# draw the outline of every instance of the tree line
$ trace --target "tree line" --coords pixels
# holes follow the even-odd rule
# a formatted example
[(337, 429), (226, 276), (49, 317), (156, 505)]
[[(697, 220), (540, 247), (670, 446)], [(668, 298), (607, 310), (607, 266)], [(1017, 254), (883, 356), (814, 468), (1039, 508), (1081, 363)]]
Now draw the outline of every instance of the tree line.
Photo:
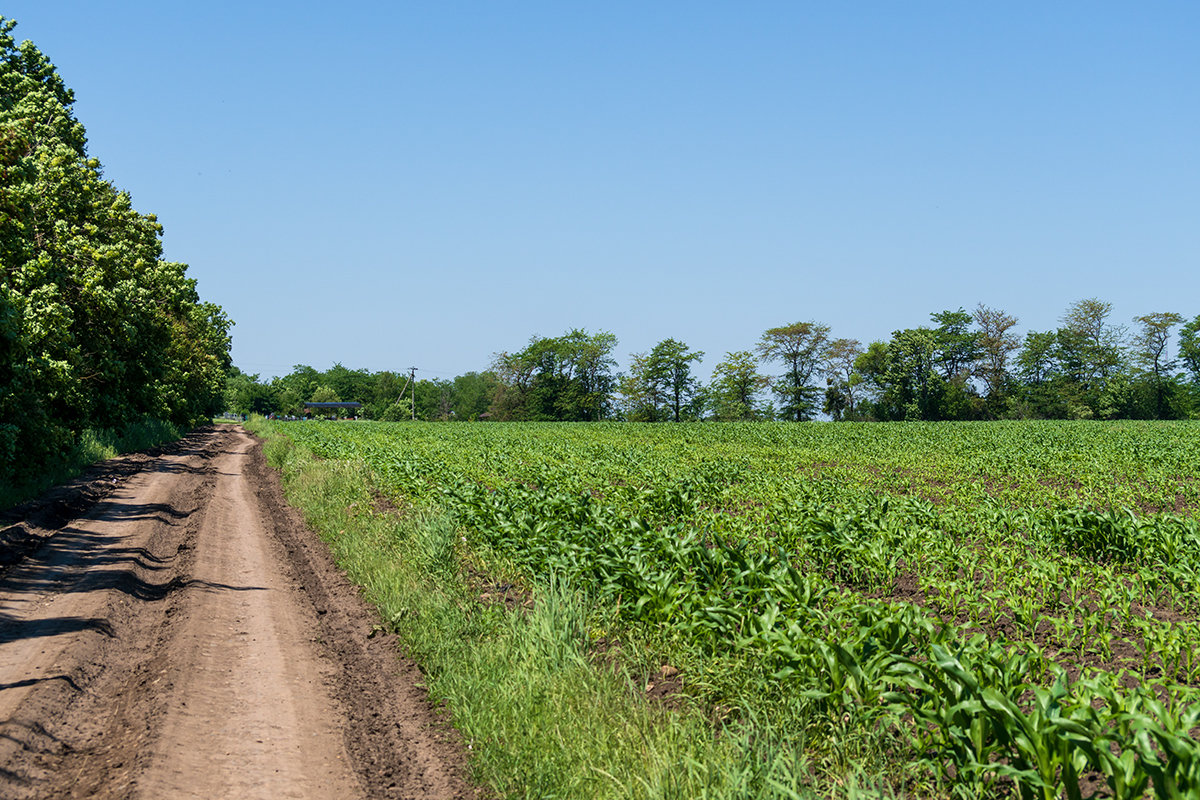
[(338, 363), (322, 372), (309, 365), (296, 365), (288, 375), (266, 380), (232, 366), (226, 384), (224, 406), (226, 410), (240, 414), (256, 414), (296, 417), (305, 415), (304, 402), (358, 402), (364, 404), (358, 415), (369, 419), (395, 421), (415, 418), (425, 420), (475, 420), (488, 413), (498, 391), (498, 380), (493, 372), (470, 372), (450, 380), (418, 380), (411, 383), (409, 373), (389, 371), (370, 372), (364, 369), (349, 369)]
[(0, 17), (0, 482), (21, 481), (71, 449), (85, 429), (118, 429), (134, 421), (153, 419), (187, 426), (220, 409), (229, 360), (231, 322), (218, 306), (201, 301), (185, 265), (162, 259), (161, 228), (154, 215), (136, 212), (128, 195), (103, 178), (100, 162), (87, 153), (85, 128), (72, 113), (74, 97), (48, 59), (28, 40), (18, 45), (12, 35), (15, 22)]
[(242, 413), (299, 414), (302, 401), (363, 401), (362, 416), (375, 419), (579, 421), (809, 420), (823, 414), (835, 420), (872, 421), (1034, 419), (1183, 419), (1200, 417), (1200, 315), (1189, 321), (1174, 311), (1135, 316), (1132, 327), (1112, 321), (1112, 304), (1091, 297), (1069, 305), (1055, 330), (1014, 333), (1019, 319), (1004, 311), (979, 304), (971, 313), (962, 308), (931, 313), (928, 325), (894, 331), (889, 340), (869, 342), (834, 337), (828, 324), (805, 320), (767, 329), (750, 349), (725, 352), (706, 385), (696, 375), (705, 354), (672, 337), (631, 356), (625, 370), (618, 371), (615, 334), (574, 329), (558, 337), (533, 336), (523, 349), (497, 353), (489, 370), (445, 380), (419, 380), (410, 386), (405, 373), (350, 370), (338, 364), (324, 374), (302, 364), (290, 375), (264, 383), (236, 371), (230, 379), (226, 406)]

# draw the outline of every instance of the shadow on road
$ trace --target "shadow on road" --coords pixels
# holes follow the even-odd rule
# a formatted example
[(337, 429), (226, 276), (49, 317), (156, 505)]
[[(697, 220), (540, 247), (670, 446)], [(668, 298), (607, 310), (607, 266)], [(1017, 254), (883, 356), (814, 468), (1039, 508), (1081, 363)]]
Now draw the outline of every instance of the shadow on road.
[[(139, 601), (156, 602), (177, 591), (188, 589), (209, 592), (266, 591), (264, 586), (226, 584), (192, 578), (184, 574), (171, 574), (178, 557), (189, 548), (186, 544), (176, 544), (169, 554), (155, 553), (144, 547), (122, 547), (123, 535), (93, 531), (80, 527), (66, 527), (59, 532), (20, 569), (11, 571), (0, 580), (0, 644), (28, 638), (46, 637), (89, 630), (111, 637), (115, 635), (110, 623), (104, 619), (87, 617), (36, 617), (35, 605), (45, 596), (116, 591)], [(169, 525), (176, 525), (170, 519), (183, 519), (190, 515), (165, 504), (115, 504), (113, 510), (104, 512), (103, 519), (132, 521), (152, 518)]]
[(179, 510), (166, 503), (122, 503), (118, 501), (109, 504), (102, 515), (97, 516), (96, 519), (106, 521), (127, 521), (148, 520), (152, 519), (167, 524), (176, 524), (180, 520), (186, 519), (198, 509)]
[(0, 683), (0, 693), (6, 689), (19, 688), (33, 686), (50, 681), (61, 680), (72, 689), (76, 691), (82, 691), (71, 676), (64, 674), (48, 676), (38, 678), (34, 678), (8, 683)]
[(28, 620), (13, 619), (7, 615), (0, 615), (0, 644), (26, 639), (54, 636), (66, 633), (72, 633), (87, 630), (94, 630), (110, 638), (114, 635), (111, 624), (104, 618), (64, 617), (56, 617)]

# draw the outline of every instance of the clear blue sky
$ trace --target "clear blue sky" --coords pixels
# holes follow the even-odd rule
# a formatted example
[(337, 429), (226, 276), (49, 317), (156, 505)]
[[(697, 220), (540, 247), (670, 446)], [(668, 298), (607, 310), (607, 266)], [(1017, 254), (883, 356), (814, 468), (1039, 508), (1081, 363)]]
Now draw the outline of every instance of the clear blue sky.
[(1092, 295), (1113, 303), (1117, 322), (1157, 310), (1200, 315), (1200, 4), (1193, 2), (746, 2), (355, 2), (169, 2), (142, 0), (3, 0), (0, 10), (48, 55), (77, 96), (76, 111), (108, 178), (164, 223), (166, 256), (188, 263), (204, 298), (221, 304), (234, 320), (234, 363), (263, 376), (288, 373), (294, 364), (421, 370), (419, 377), (444, 377), (488, 367), (492, 353), (577, 327), (616, 333), (620, 362), (670, 336), (706, 352), (705, 375), (726, 351), (751, 348), (765, 328), (812, 318), (864, 343), (927, 322), (930, 312), (984, 303), (1019, 316), (1022, 331), (1053, 329), (1068, 304)]

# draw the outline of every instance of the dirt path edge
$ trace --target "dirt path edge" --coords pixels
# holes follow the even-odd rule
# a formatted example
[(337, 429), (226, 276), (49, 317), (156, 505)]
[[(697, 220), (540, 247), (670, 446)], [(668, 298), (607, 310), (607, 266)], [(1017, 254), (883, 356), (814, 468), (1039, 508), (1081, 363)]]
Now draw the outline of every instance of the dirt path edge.
[(485, 793), (467, 783), (468, 763), (460, 735), (429, 700), (423, 687), (423, 676), (417, 664), (399, 653), (396, 635), (388, 633), (376, 608), (370, 605), (337, 565), (327, 546), (305, 523), (301, 514), (287, 503), (277, 472), (267, 464), (262, 452), (263, 441), (256, 436), (248, 468), (263, 513), (297, 580), (314, 606), (320, 622), (320, 637), (342, 671), (333, 694), (349, 715), (345, 745), (372, 797), (482, 797)]

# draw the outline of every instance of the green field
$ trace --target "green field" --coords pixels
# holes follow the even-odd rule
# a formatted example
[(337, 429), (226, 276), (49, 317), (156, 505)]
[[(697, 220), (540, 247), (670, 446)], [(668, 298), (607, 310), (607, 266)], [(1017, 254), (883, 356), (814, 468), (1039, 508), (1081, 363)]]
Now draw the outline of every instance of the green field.
[[(828, 796), (832, 795), (1086, 797), (1194, 796), (1200, 789), (1200, 748), (1191, 733), (1200, 721), (1199, 527), (1200, 427), (1193, 423), (767, 424), (742, 425), (315, 423), (275, 424), (290, 454), (310, 454), (364, 488), (343, 514), (374, 517), (436, 515), (454, 534), (442, 541), (440, 587), (459, 585), (455, 602), (483, 608), (474, 646), (486, 648), (498, 625), (533, 624), (541, 606), (578, 605), (568, 644), (591, 669), (619, 673), (653, 729), (689, 728), (682, 756), (663, 744), (663, 771), (679, 770), (681, 784), (638, 778), (636, 763), (618, 775), (619, 754), (584, 753), (596, 796), (697, 796), (695, 785), (713, 786), (711, 796)], [(535, 788), (484, 767), (482, 776), (511, 796), (570, 796), (580, 784)], [(513, 745), (509, 737), (481, 734), (481, 763)], [(460, 726), (472, 724), (470, 714), (445, 692)], [(554, 748), (554, 733), (543, 740), (531, 711), (529, 737)], [(295, 469), (305, 459), (275, 457)]]

